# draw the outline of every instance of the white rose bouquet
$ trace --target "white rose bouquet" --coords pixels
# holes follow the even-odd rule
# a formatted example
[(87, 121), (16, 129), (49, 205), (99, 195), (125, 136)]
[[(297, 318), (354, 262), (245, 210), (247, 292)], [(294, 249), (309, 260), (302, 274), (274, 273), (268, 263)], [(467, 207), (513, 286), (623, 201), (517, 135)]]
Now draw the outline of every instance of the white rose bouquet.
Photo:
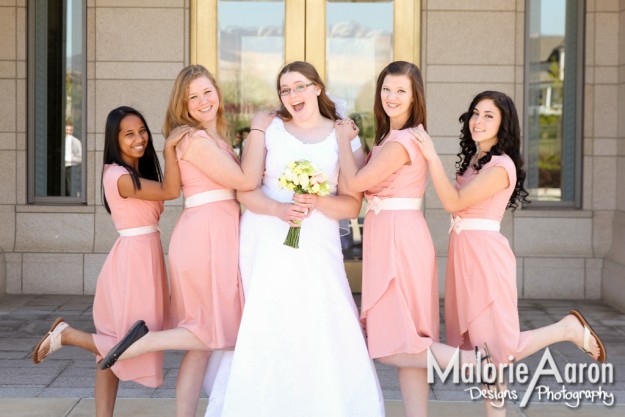
[[(327, 175), (319, 170), (306, 160), (298, 160), (288, 164), (283, 173), (278, 180), (281, 187), (292, 191), (297, 194), (312, 194), (320, 196), (326, 196), (330, 194), (331, 190)], [(286, 238), (283, 244), (294, 248), (299, 248), (299, 243), (300, 227), (290, 227)]]

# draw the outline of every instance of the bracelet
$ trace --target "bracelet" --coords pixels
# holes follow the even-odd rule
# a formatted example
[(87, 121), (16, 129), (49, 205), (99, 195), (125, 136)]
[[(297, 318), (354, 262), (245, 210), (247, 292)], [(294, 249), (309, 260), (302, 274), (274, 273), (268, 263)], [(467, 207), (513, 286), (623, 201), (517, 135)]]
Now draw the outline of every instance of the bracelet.
[(251, 127), (250, 132), (253, 131), (258, 131), (263, 133), (264, 135), (265, 133), (265, 131), (257, 128), (252, 128)]

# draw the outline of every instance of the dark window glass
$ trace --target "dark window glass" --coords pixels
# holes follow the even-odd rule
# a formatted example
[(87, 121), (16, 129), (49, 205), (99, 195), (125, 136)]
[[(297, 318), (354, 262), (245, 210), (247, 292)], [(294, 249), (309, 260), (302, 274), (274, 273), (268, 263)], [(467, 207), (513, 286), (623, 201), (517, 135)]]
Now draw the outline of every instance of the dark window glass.
[(86, 76), (85, 36), (86, 6), (84, 2), (76, 0), (37, 0), (29, 4), (29, 145), (28, 151), (29, 175), (29, 202), (55, 202), (78, 203), (85, 202), (84, 182), (86, 148), (85, 116), (86, 90), (85, 86)]

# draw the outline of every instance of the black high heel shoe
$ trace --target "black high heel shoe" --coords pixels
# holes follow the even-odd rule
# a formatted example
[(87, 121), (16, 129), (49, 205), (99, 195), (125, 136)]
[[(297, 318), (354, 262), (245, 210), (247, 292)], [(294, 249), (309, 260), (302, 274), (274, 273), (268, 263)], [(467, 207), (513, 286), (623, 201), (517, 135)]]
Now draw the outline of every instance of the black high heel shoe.
[(112, 348), (100, 363), (99, 366), (101, 370), (105, 370), (113, 366), (124, 352), (133, 344), (148, 333), (149, 330), (143, 320), (136, 321), (121, 341)]

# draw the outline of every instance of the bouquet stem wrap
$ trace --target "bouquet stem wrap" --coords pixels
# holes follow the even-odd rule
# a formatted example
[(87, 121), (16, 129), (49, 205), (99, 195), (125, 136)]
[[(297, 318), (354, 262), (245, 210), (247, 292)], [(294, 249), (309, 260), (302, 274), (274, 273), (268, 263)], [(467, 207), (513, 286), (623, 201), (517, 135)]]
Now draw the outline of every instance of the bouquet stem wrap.
[(301, 227), (290, 227), (285, 240), (283, 244), (290, 247), (297, 249), (299, 248), (299, 239)]

